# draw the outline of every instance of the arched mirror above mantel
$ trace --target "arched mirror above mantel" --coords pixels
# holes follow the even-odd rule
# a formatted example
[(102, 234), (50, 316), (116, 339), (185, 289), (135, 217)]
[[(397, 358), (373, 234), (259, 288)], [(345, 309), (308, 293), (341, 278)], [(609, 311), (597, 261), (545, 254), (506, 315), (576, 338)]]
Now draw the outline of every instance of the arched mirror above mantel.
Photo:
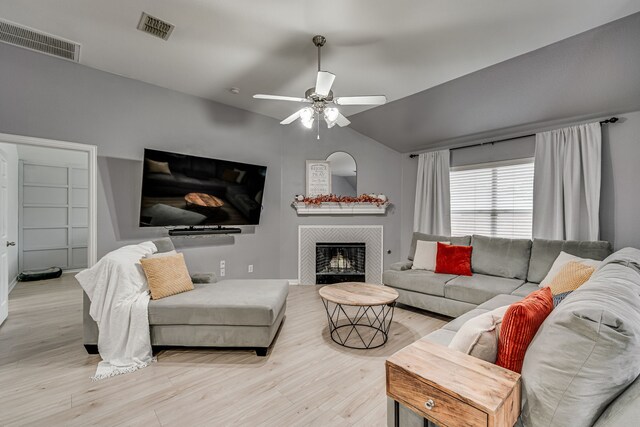
[(354, 158), (348, 153), (340, 151), (330, 154), (326, 159), (330, 164), (332, 193), (341, 196), (348, 196), (355, 197), (358, 195), (357, 190), (357, 166)]

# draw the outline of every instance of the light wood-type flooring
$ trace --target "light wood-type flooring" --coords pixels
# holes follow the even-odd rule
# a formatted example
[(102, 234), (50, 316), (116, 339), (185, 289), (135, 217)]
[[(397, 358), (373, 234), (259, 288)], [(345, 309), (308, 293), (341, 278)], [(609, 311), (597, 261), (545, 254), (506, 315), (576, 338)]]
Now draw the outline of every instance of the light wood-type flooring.
[(100, 356), (87, 354), (82, 345), (82, 290), (71, 275), (56, 280), (18, 284), (10, 295), (9, 317), (0, 328), (0, 425), (83, 426), (93, 425), (194, 426), (386, 426), (386, 407), (384, 361), (391, 354), (444, 324), (447, 319), (401, 308), (396, 309), (388, 343), (383, 347), (371, 350), (351, 350), (336, 345), (329, 337), (326, 315), (316, 286), (291, 286), (285, 322), (268, 357), (257, 357), (254, 352), (204, 349), (178, 349), (159, 352), (157, 363), (136, 372), (96, 382), (90, 381)]

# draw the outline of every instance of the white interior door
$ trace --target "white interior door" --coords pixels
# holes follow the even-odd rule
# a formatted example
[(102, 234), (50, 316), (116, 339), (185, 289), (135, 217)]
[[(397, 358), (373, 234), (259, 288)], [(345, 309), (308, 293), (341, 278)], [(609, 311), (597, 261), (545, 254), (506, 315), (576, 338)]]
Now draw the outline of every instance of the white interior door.
[(8, 223), (7, 219), (8, 213), (8, 170), (7, 161), (2, 152), (0, 152), (0, 325), (4, 322), (8, 315), (8, 253), (7, 249), (8, 243)]

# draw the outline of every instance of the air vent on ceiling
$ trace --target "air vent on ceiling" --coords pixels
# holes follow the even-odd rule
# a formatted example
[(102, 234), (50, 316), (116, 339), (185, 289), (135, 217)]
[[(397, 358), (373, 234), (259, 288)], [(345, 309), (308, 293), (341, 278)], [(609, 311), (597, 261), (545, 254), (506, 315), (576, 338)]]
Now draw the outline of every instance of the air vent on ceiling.
[(175, 26), (167, 22), (147, 14), (148, 13), (143, 12), (142, 14), (137, 28), (142, 31), (150, 34), (160, 38), (167, 41)]
[(39, 52), (78, 62), (79, 62), (80, 48), (80, 44), (70, 41), (48, 34), (20, 25), (4, 20), (0, 20), (0, 41), (13, 45)]

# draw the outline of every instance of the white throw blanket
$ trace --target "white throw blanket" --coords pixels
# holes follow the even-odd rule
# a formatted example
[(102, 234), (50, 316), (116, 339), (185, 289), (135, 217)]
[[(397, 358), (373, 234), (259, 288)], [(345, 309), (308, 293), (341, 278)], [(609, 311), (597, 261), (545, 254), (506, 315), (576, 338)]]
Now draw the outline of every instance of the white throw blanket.
[(147, 282), (139, 260), (145, 256), (157, 252), (157, 247), (149, 241), (136, 245), (126, 246), (108, 253), (92, 267), (77, 274), (76, 278), (90, 299), (90, 315), (97, 323), (99, 331), (98, 346), (99, 352), (103, 360), (98, 365), (94, 380), (98, 380), (143, 368), (153, 361), (148, 318), (148, 303), (150, 299)]

